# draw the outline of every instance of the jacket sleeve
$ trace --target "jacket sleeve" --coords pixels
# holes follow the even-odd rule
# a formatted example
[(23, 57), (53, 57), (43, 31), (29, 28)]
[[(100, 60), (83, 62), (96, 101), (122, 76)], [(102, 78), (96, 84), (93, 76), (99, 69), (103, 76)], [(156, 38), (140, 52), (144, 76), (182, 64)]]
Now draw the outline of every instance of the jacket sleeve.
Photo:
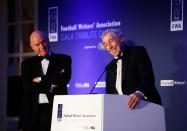
[(22, 62), (21, 69), (21, 81), (22, 85), (21, 85), (23, 90), (22, 101), (20, 109), (19, 117), (18, 128), (23, 130), (23, 131), (28, 129), (28, 127), (30, 120), (32, 116), (31, 117), (32, 107), (33, 109), (32, 105), (34, 104), (32, 104), (35, 100), (33, 102), (33, 99), (36, 99), (36, 101), (38, 97), (37, 95), (39, 92), (39, 88), (37, 88), (38, 85), (33, 83), (32, 80), (31, 71), (32, 73), (31, 68), (29, 63), (25, 61), (26, 62)]
[(69, 56), (58, 56), (57, 63), (55, 63), (54, 70), (53, 69), (52, 73), (48, 74), (49, 75), (42, 76), (42, 80), (41, 83), (44, 88), (42, 89), (46, 88), (44, 89), (48, 88), (47, 91), (49, 91), (51, 87), (52, 83), (53, 85), (57, 85), (57, 87), (53, 89), (53, 93), (56, 94), (67, 94), (67, 85), (71, 78), (71, 57)]
[(161, 104), (161, 101), (159, 93), (157, 91), (154, 83), (155, 83), (154, 75), (152, 67), (152, 64), (150, 59), (145, 48), (143, 47), (139, 47), (138, 51), (137, 52), (138, 54), (136, 55), (137, 57), (138, 70), (141, 80), (141, 82), (138, 88), (138, 91), (140, 91), (147, 97), (148, 101), (151, 101), (156, 103)]

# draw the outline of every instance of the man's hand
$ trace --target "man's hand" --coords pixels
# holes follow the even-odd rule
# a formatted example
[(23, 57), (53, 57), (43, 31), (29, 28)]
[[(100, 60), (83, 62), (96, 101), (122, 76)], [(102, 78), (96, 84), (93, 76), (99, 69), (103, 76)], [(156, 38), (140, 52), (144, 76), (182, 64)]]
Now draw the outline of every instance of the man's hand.
[(65, 70), (63, 68), (60, 73), (63, 73)]
[(143, 97), (141, 93), (137, 91), (137, 92), (134, 93), (129, 95), (129, 97), (127, 103), (128, 108), (133, 109), (135, 109), (138, 105), (140, 102), (142, 98)]
[(51, 86), (50, 93), (52, 93), (54, 88), (57, 88), (59, 86), (52, 84)]
[(40, 83), (41, 79), (41, 77), (37, 77), (32, 80), (33, 82)]
[(53, 84), (52, 83), (51, 88), (56, 88), (58, 86)]

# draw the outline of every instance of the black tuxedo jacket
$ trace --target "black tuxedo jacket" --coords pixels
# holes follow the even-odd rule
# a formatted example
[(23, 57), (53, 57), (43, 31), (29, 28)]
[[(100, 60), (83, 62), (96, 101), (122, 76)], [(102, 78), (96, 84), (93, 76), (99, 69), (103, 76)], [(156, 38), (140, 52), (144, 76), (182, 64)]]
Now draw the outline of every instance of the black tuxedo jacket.
[[(128, 95), (135, 92), (136, 91), (140, 91), (146, 96), (148, 101), (159, 104), (161, 104), (161, 100), (160, 96), (155, 87), (154, 82), (154, 76), (151, 62), (149, 57), (145, 48), (141, 46), (125, 46), (123, 51), (122, 62), (122, 93)], [(116, 80), (117, 68), (116, 61), (114, 58), (109, 64), (107, 67), (106, 78), (106, 93), (111, 94), (116, 94), (118, 93), (116, 89)]]
[[(45, 110), (50, 112), (45, 114), (50, 116), (47, 118), (51, 118), (52, 104), (54, 95), (65, 94), (67, 94), (67, 84), (70, 80), (71, 76), (71, 57), (66, 55), (60, 54), (54, 54), (52, 53), (50, 58), (49, 63), (48, 69), (46, 75), (43, 75), (43, 73), (41, 63), (41, 59), (39, 56), (35, 56), (28, 59), (22, 62), (21, 73), (23, 92), (23, 98), (21, 110), (20, 115), (20, 119), (18, 127), (19, 128), (23, 129), (25, 131), (35, 130), (37, 125), (38, 119), (38, 115), (40, 111), (39, 105), (38, 102), (38, 97), (40, 93), (44, 93), (47, 95), (49, 102), (48, 107), (49, 108)], [(32, 82), (32, 80), (37, 77), (41, 77), (42, 81), (39, 83)], [(54, 84), (58, 86), (51, 91), (51, 85)]]

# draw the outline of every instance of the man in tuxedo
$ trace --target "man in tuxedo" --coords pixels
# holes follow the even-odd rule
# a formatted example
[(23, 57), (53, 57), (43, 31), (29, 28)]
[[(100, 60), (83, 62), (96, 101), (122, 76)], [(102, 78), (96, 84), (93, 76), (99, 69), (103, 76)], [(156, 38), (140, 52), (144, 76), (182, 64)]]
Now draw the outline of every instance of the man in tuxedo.
[(53, 99), (54, 95), (67, 95), (67, 85), (70, 80), (71, 76), (71, 57), (63, 54), (55, 54), (51, 52), (48, 39), (45, 34), (41, 31), (36, 30), (31, 34), (30, 39), (30, 45), (33, 50), (37, 55), (30, 58), (22, 62), (21, 70), (21, 74), (23, 91), (23, 98), (19, 121), (18, 128), (23, 131), (50, 131), (51, 123), (52, 109)]
[(125, 45), (125, 39), (123, 35), (120, 31), (111, 29), (109, 29), (103, 33), (101, 37), (104, 45), (110, 54), (114, 56), (114, 59), (107, 65), (106, 72), (106, 93), (111, 94), (118, 94), (122, 95), (124, 94), (129, 95), (129, 97), (127, 101), (127, 104), (128, 108), (132, 109), (136, 108), (142, 99), (149, 101), (154, 103), (161, 104), (161, 100), (160, 96), (155, 87), (154, 82), (154, 76), (151, 62), (146, 50), (143, 46), (131, 46)]

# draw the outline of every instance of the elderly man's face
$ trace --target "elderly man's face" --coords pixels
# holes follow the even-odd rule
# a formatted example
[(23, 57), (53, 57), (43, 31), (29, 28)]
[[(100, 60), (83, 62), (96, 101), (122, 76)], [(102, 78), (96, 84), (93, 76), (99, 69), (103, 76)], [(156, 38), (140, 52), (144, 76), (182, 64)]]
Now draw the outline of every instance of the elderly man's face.
[(109, 32), (103, 36), (102, 40), (104, 45), (110, 54), (114, 56), (115, 57), (119, 56), (122, 50), (121, 47), (123, 46), (121, 45), (124, 40), (124, 38), (120, 39), (112, 32)]
[(48, 40), (45, 39), (44, 36), (37, 32), (35, 33), (33, 33), (30, 38), (30, 45), (33, 50), (39, 55), (42, 56), (46, 56), (47, 52), (48, 54), (49, 49)]

